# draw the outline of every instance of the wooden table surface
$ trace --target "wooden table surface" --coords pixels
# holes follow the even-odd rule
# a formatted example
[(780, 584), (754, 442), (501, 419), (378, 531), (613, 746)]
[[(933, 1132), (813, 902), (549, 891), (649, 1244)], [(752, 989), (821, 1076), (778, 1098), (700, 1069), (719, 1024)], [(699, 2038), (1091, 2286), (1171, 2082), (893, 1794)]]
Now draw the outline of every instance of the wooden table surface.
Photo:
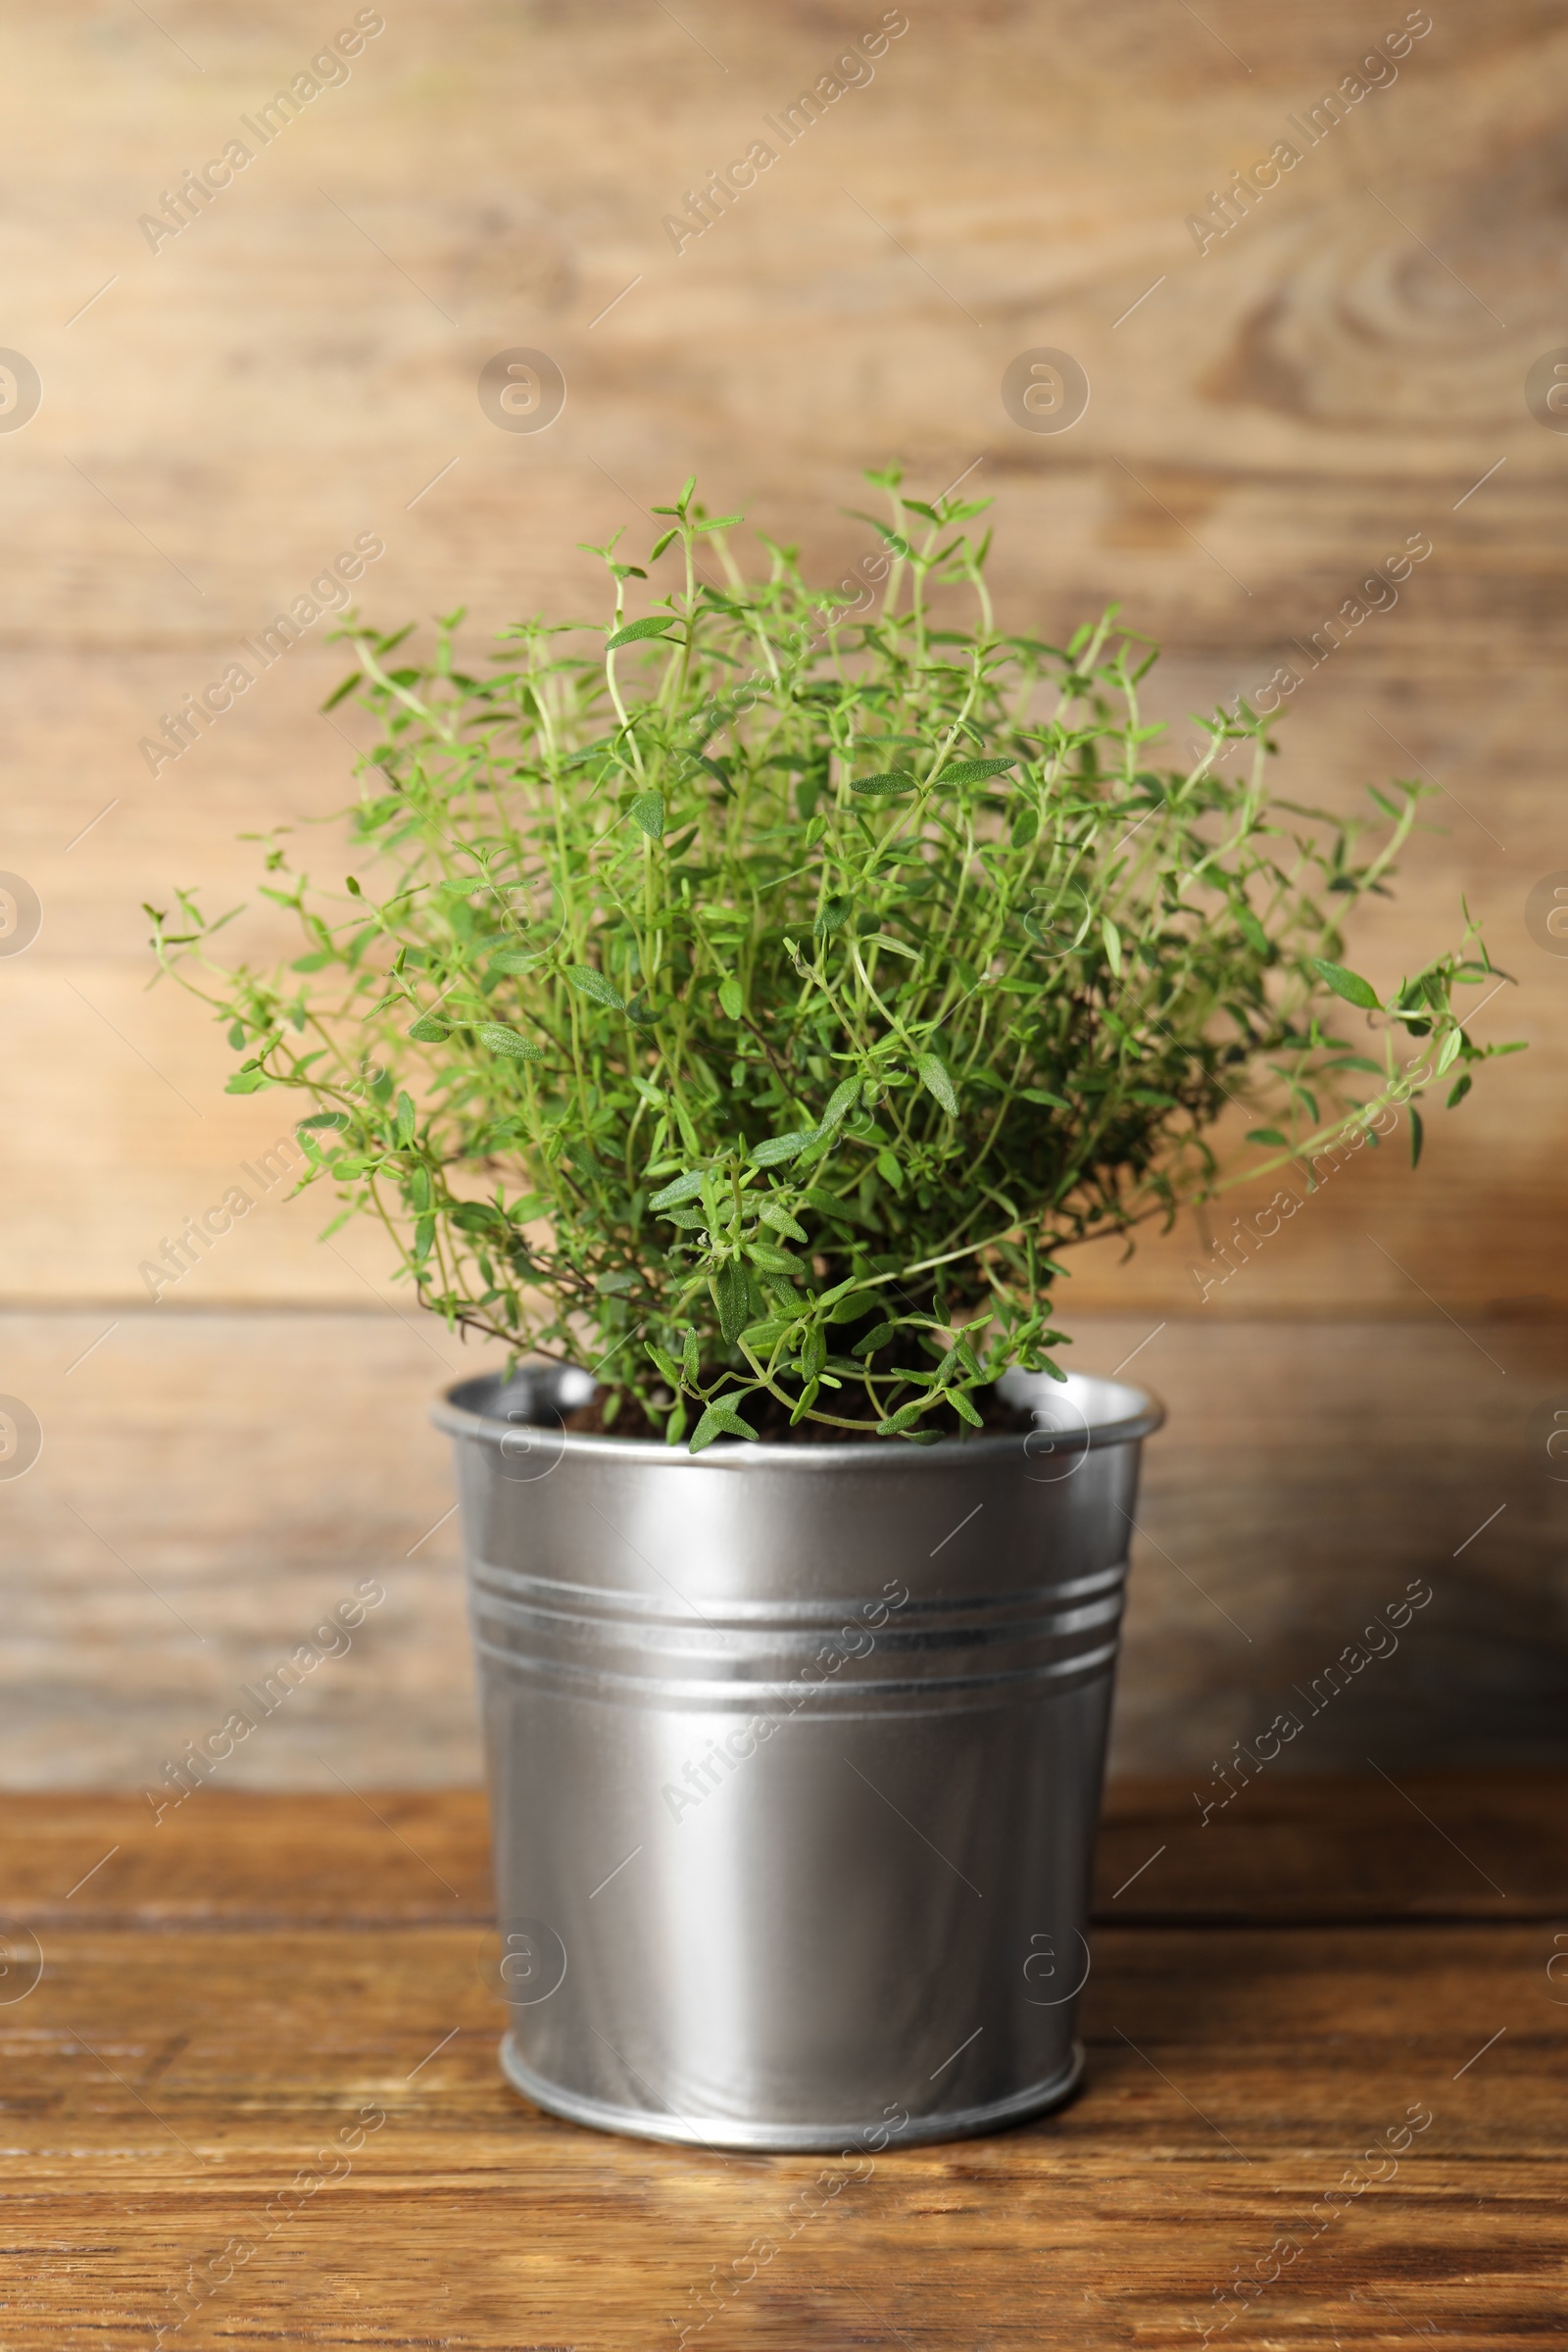
[[(537, 2113), (501, 2082), (495, 2055), (503, 2013), (484, 1984), (488, 1900), (485, 1808), (478, 1794), (198, 1795), (155, 1827), (140, 1800), (53, 1794), (10, 1799), (1, 1840), (8, 1972), (0, 1981), (3, 2352), (172, 2343), (546, 2348), (917, 2346), (979, 2352), (1046, 2346), (1548, 2346), (1567, 2342), (1564, 2056), (1568, 2051), (1568, 1778), (1367, 1778), (1259, 1782), (1202, 1827), (1190, 1788), (1154, 1782), (1113, 1787), (1102, 1844), (1093, 1969), (1086, 1995), (1087, 2089), (1063, 2114), (989, 2139), (876, 2156), (868, 2174), (791, 2211), (822, 2160), (715, 2155), (601, 2136)], [(293, 2201), (275, 2192), (327, 2172), (317, 2151), (348, 2140), (334, 2179)]]

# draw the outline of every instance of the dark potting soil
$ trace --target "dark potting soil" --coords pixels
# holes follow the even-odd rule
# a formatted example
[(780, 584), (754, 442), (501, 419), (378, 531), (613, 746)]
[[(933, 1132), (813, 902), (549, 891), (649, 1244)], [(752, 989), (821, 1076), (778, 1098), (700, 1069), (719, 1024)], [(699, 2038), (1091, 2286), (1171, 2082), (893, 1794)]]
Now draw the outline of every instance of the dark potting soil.
[[(760, 1441), (771, 1444), (809, 1445), (899, 1442), (876, 1438), (876, 1424), (868, 1419), (850, 1429), (809, 1420), (791, 1427), (787, 1408), (772, 1396), (752, 1395), (739, 1407)], [(564, 1415), (564, 1428), (571, 1434), (603, 1435), (646, 1442), (662, 1440), (662, 1430), (654, 1424), (634, 1398), (626, 1398), (612, 1423), (606, 1427), (602, 1396)], [(994, 1389), (977, 1393), (973, 1400), (982, 1417), (983, 1429), (966, 1433), (975, 1436), (1025, 1433), (1033, 1425), (1031, 1415), (1004, 1401)], [(842, 1406), (828, 1395), (819, 1399), (827, 1411), (843, 1411), (848, 1420), (854, 1407), (846, 1400)], [(945, 1414), (944, 1441), (956, 1438), (956, 1416)]]

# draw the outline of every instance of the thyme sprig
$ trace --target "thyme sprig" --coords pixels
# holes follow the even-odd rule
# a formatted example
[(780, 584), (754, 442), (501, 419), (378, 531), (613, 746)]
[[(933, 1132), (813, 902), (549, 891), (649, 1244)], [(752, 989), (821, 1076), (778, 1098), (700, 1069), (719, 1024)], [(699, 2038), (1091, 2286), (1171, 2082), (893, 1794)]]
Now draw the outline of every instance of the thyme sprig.
[[(1238, 1102), (1275, 1157), (1321, 1147), (1396, 1091), (1405, 1037), (1456, 1102), (1489, 1054), (1464, 1032), (1454, 991), (1494, 977), (1475, 926), (1385, 1000), (1344, 963), (1343, 920), (1363, 896), (1384, 893), (1426, 788), (1392, 784), (1365, 824), (1267, 796), (1268, 722), (1244, 704), (1200, 721), (1204, 749), (1186, 768), (1159, 767), (1140, 696), (1156, 651), (1108, 612), (1061, 646), (997, 630), (970, 523), (985, 502), (908, 499), (889, 467), (880, 610), (814, 592), (784, 546), (750, 579), (686, 483), (648, 561), (676, 560), (677, 584), (629, 620), (627, 587), (650, 572), (603, 547), (613, 609), (604, 624), (516, 624), (478, 673), (458, 664), (459, 612), (442, 619), (427, 657), (355, 619), (344, 628), (358, 664), (343, 686), (379, 723), (352, 822), (363, 873), (324, 893), (272, 843), (267, 895), (298, 916), (305, 950), (280, 973), (220, 966), (195, 898), (154, 920), (159, 956), (215, 1007), (243, 1056), (229, 1091), (301, 1091), (307, 1175), (382, 1223), (420, 1300), (454, 1326), (597, 1368), (611, 1421), (629, 1397), (672, 1443), (756, 1434), (747, 1406), (919, 1442), (982, 1420), (982, 1393), (1009, 1366), (1059, 1372), (1051, 1295), (1071, 1246), (1174, 1216), (1222, 1181), (1207, 1132)], [(974, 597), (976, 625), (952, 625), (953, 590)]]

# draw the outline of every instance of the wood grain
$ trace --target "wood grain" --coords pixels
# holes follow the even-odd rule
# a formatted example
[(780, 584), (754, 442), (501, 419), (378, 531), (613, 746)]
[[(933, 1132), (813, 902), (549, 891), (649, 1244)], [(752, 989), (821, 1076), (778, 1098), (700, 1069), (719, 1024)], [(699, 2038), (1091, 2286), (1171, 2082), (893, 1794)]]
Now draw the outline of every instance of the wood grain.
[[(6, 856), (43, 895), (42, 937), (0, 970), (14, 1050), (14, 1151), (0, 1179), (0, 1270), (14, 1298), (135, 1300), (148, 1248), (220, 1192), (275, 1124), (266, 1104), (221, 1097), (227, 1056), (196, 1008), (143, 989), (143, 901), (194, 884), (217, 906), (253, 894), (254, 853), (233, 836), (321, 816), (345, 797), (350, 745), (314, 712), (339, 662), (318, 629), (175, 764), (149, 775), (137, 741), (363, 528), (387, 542), (364, 583), (368, 608), (392, 619), (467, 603), (480, 629), (532, 609), (590, 610), (597, 572), (578, 543), (646, 528), (645, 510), (695, 466), (714, 499), (800, 542), (825, 581), (860, 550), (858, 468), (898, 450), (929, 490), (964, 472), (995, 500), (1004, 614), (1057, 634), (1111, 597), (1172, 651), (1154, 713), (1172, 719), (1261, 684), (1408, 532), (1427, 532), (1433, 555), (1291, 698), (1281, 783), (1339, 808), (1391, 769), (1435, 777), (1445, 833), (1417, 843), (1399, 901), (1357, 921), (1356, 955), (1382, 983), (1450, 940), (1462, 888), (1520, 985), (1481, 1018), (1533, 1048), (1433, 1136), (1418, 1182), (1387, 1160), (1340, 1179), (1213, 1313), (1420, 1313), (1408, 1279), (1365, 1244), (1367, 1227), (1451, 1311), (1559, 1312), (1568, 1298), (1555, 1222), (1568, 1017), (1560, 966), (1523, 928), (1529, 886), (1559, 862), (1554, 745), (1562, 733), (1562, 445), (1524, 407), (1525, 369), (1561, 335), (1556, 88), (1567, 35), (1541, 0), (1460, 1), (1231, 234), (1199, 254), (1186, 219), (1363, 54), (1375, 28), (1345, 0), (1289, 23), (1225, 5), (1152, 25), (1141, 9), (1001, 0), (923, 15), (716, 226), (676, 254), (662, 217), (878, 17), (844, 0), (802, 0), (752, 16), (609, 0), (593, 13), (416, 0), (200, 217), (153, 253), (136, 223), (187, 159), (207, 156), (324, 37), (304, 0), (228, 18), (189, 5), (111, 23), (74, 0), (0, 35), (24, 109), (13, 168), (46, 195), (31, 225), (0, 221), (12, 336), (43, 373), (44, 407), (0, 452), (12, 561), (0, 589), (0, 710), (14, 776)], [(359, 1302), (361, 1277), (313, 1246), (313, 1210), (265, 1207), (200, 1274), (209, 1303)], [(1116, 1269), (1113, 1250), (1084, 1259), (1079, 1310), (1191, 1312), (1207, 1241), (1189, 1230)], [(518, 340), (550, 348), (568, 375), (567, 409), (545, 434), (497, 433), (474, 398), (482, 361)], [(1095, 387), (1082, 424), (1049, 439), (1012, 425), (996, 390), (1006, 361), (1042, 340), (1074, 351)], [(313, 862), (342, 868), (335, 836), (309, 834)]]
[[(192, 2270), (209, 2286), (172, 2341), (611, 2347), (674, 2340), (683, 2324), (715, 2346), (831, 2345), (1179, 2347), (1229, 2312), (1233, 2344), (1533, 2346), (1551, 2338), (1567, 2243), (1561, 2210), (1563, 2003), (1546, 1968), (1554, 1947), (1550, 1918), (1421, 1921), (1445, 1869), (1399, 1876), (1397, 1820), (1378, 1796), (1362, 1831), (1390, 1924), (1353, 1924), (1310, 1902), (1312, 1871), (1357, 1863), (1348, 1841), (1362, 1789), (1296, 1793), (1282, 1867), (1270, 1875), (1282, 1818), (1234, 1833), (1255, 1924), (1244, 1924), (1190, 1838), (1170, 1868), (1185, 1924), (1102, 1920), (1086, 2000), (1089, 2086), (1061, 2116), (992, 2139), (881, 2156), (814, 2220), (789, 2214), (818, 2160), (719, 2156), (600, 2136), (541, 2116), (502, 2085), (493, 2054), (501, 2014), (484, 1984), (476, 1926), (405, 1905), (407, 1856), (343, 1799), (227, 1799), (163, 1848), (134, 1910), (105, 1866), (61, 1921), (39, 1867), (123, 1825), (116, 1807), (23, 1798), (7, 1819), (4, 1879), (21, 1890), (11, 1930), (37, 1905), (45, 1973), (30, 1995), (0, 2009), (7, 2127), (0, 2176), (14, 2258), (0, 2343), (126, 2348), (178, 2318)], [(1524, 1879), (1567, 1901), (1558, 1784), (1414, 1784), (1423, 1807), (1510, 1851)], [(475, 1864), (476, 1805), (451, 1795), (395, 1814), (466, 1886)], [(337, 2179), (270, 2227), (263, 2209), (343, 2128), (384, 2115)], [(1370, 2172), (1361, 2152), (1411, 2114), (1432, 2118), (1396, 2165), (1325, 2223), (1325, 2192)], [(1298, 2248), (1281, 2277), (1248, 2309), (1214, 2302), (1236, 2274), (1255, 2278), (1282, 2237)], [(1170, 1820), (1185, 1792), (1145, 1788), (1111, 1836)], [(236, 2239), (249, 2249), (226, 2279), (206, 2266)], [(778, 2250), (752, 2278), (744, 2255), (759, 2237)]]
[[(368, 1577), (387, 1597), (226, 1764), (220, 1784), (255, 1788), (430, 1787), (478, 1778), (475, 1715), (458, 1536), (445, 1445), (425, 1420), (432, 1393), (489, 1360), (427, 1323), (384, 1315), (86, 1310), (0, 1317), (7, 1388), (30, 1401), (44, 1426), (44, 1452), (25, 1478), (0, 1481), (0, 1786), (140, 1788), (229, 1715), (242, 1683), (264, 1676)], [(1424, 1300), (1422, 1324), (1229, 1322), (1145, 1316), (1080, 1318), (1073, 1360), (1146, 1384), (1167, 1403), (1168, 1424), (1146, 1447), (1111, 1754), (1117, 1773), (1183, 1772), (1205, 1799), (1234, 1741), (1254, 1742), (1284, 1708), (1303, 1724), (1269, 1773), (1442, 1769), (1568, 1762), (1568, 1637), (1560, 1560), (1562, 1488), (1544, 1473), (1537, 1412), (1568, 1401), (1568, 1358), (1558, 1334), (1536, 1322), (1454, 1324)], [(1391, 1652), (1378, 1619), (1414, 1584), (1432, 1592)], [(1364, 1661), (1313, 1715), (1307, 1693), (1352, 1643)]]
[[(385, 540), (362, 594), (389, 622), (467, 604), (476, 633), (531, 611), (592, 612), (600, 574), (580, 543), (648, 531), (647, 511), (690, 470), (833, 582), (865, 545), (858, 469), (898, 452), (927, 493), (960, 477), (995, 500), (999, 611), (1056, 636), (1110, 599), (1168, 648), (1150, 706), (1183, 743), (1190, 714), (1300, 667), (1279, 734), (1281, 789), (1343, 809), (1392, 771), (1441, 787), (1395, 900), (1357, 915), (1353, 955), (1381, 985), (1451, 942), (1462, 892), (1514, 982), (1480, 1013), (1477, 1036), (1528, 1039), (1406, 1166), (1405, 1141), (1336, 1175), (1274, 1241), (1202, 1292), (1249, 1189), (1168, 1238), (1083, 1252), (1062, 1307), (1084, 1362), (1125, 1357), (1172, 1402), (1171, 1434), (1152, 1453), (1118, 1719), (1119, 1766), (1208, 1775), (1413, 1574), (1438, 1591), (1418, 1641), (1309, 1728), (1316, 1768), (1560, 1758), (1567, 1663), (1555, 1492), (1528, 1464), (1529, 1411), (1568, 1387), (1557, 1337), (1568, 1290), (1560, 1225), (1568, 971), (1525, 927), (1531, 884), (1561, 866), (1565, 448), (1525, 407), (1525, 371), (1561, 340), (1560, 15), (1542, 0), (1461, 0), (1232, 232), (1200, 255), (1186, 220), (1352, 66), (1384, 24), (1343, 0), (1307, 12), (987, 0), (925, 13), (721, 222), (677, 255), (662, 218), (880, 15), (840, 0), (788, 0), (766, 11), (414, 0), (207, 211), (154, 253), (137, 218), (315, 52), (335, 23), (299, 0), (223, 13), (184, 0), (112, 14), (69, 0), (0, 25), (18, 203), (0, 209), (6, 341), (38, 366), (45, 398), (25, 431), (0, 434), (0, 699), (6, 867), (39, 890), (44, 928), (25, 954), (0, 956), (10, 1115), (0, 1177), (0, 1286), (23, 1308), (6, 1384), (45, 1414), (45, 1462), (0, 1495), (9, 1528), (0, 1780), (138, 1787), (352, 1575), (384, 1575), (388, 1606), (242, 1770), (282, 1784), (432, 1785), (474, 1775), (471, 1695), (443, 1465), (419, 1418), (428, 1389), (476, 1361), (404, 1324), (373, 1234), (315, 1241), (327, 1205), (267, 1189), (243, 1223), (152, 1309), (140, 1265), (278, 1135), (272, 1103), (222, 1095), (229, 1055), (198, 1006), (148, 981), (142, 901), (251, 905), (228, 938), (263, 958), (284, 942), (255, 891), (257, 835), (278, 827), (335, 876), (358, 718), (317, 715), (340, 662), (318, 626), (179, 760), (151, 774), (137, 745), (360, 531)], [(474, 394), (483, 361), (518, 343), (558, 356), (569, 400), (546, 434), (497, 433)], [(1025, 435), (1001, 408), (1002, 368), (1039, 343), (1077, 354), (1094, 392), (1071, 433)], [(1412, 532), (1433, 543), (1398, 596), (1309, 667), (1311, 632)]]
[[(1265, 1780), (1204, 1823), (1185, 1787), (1167, 1778), (1113, 1779), (1106, 1792), (1096, 1869), (1094, 1917), (1108, 1927), (1446, 1924), (1553, 1921), (1568, 1910), (1568, 1772), (1549, 1773), (1365, 1775)], [(141, 1796), (31, 1791), (10, 1810), (4, 1837), (4, 1917), (43, 1932), (71, 1927), (109, 1931), (238, 1930), (258, 1921), (360, 1930), (492, 1922), (488, 1813), (481, 1789), (382, 1789), (294, 1796), (209, 1787), (157, 1817)]]

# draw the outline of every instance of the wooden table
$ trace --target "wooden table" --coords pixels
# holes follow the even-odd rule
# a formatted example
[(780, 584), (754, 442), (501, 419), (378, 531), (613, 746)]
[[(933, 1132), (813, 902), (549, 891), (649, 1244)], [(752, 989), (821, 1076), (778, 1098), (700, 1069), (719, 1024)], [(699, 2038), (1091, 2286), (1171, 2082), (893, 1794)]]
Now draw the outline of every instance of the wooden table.
[[(7, 1799), (1, 1881), (11, 1936), (0, 2018), (5, 2261), (0, 2348), (144, 2346), (187, 2310), (173, 2344), (560, 2347), (760, 2346), (1083, 2347), (1247, 2346), (1531, 2346), (1568, 2343), (1562, 2059), (1568, 2051), (1568, 1780), (1351, 1782), (1260, 1781), (1203, 1826), (1187, 1788), (1121, 1784), (1109, 1800), (1086, 2017), (1088, 2088), (1058, 2117), (985, 2140), (882, 2156), (803, 2221), (789, 2211), (821, 2160), (725, 2157), (600, 2136), (536, 2113), (501, 2082), (494, 2049), (503, 2015), (482, 1978), (488, 1903), (484, 1807), (476, 1793), (238, 1797), (205, 1789), (156, 1827), (141, 1800), (46, 1795)], [(302, 2191), (348, 2137), (334, 2180)], [(1238, 2275), (1258, 2291), (1222, 2299)]]

